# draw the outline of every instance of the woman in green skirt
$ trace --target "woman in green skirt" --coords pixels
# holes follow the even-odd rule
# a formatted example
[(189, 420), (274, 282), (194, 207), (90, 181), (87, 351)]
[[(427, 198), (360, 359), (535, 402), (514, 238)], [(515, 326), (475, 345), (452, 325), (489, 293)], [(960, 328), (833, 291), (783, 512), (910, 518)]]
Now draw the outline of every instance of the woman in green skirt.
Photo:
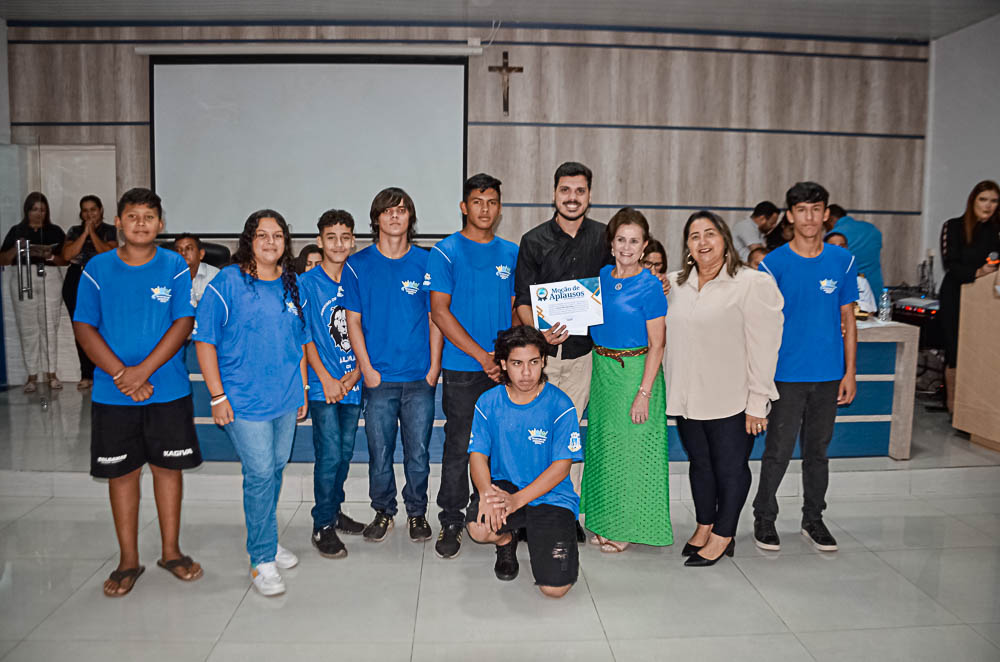
[(631, 542), (659, 546), (673, 544), (669, 510), (669, 479), (664, 377), (662, 371), (667, 303), (660, 281), (641, 265), (641, 257), (649, 239), (648, 221), (636, 209), (622, 208), (611, 219), (607, 229), (615, 264), (604, 267), (600, 273), (605, 323), (590, 328), (595, 345), (594, 350), (581, 506), (586, 515), (586, 527), (596, 534), (591, 541), (606, 553), (623, 552)]

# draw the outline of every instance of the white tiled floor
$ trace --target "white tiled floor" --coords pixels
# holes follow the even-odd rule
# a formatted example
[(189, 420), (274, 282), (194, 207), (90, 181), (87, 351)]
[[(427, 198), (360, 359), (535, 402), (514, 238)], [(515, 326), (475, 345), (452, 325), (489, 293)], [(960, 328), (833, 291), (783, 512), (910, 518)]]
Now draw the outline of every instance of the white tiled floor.
[[(795, 464), (782, 487), (778, 525), (783, 551), (765, 553), (752, 545), (750, 506), (742, 514), (734, 558), (707, 569), (684, 568), (679, 550), (695, 524), (683, 465), (673, 466), (672, 519), (677, 545), (665, 548), (635, 547), (620, 555), (603, 555), (593, 546), (581, 547), (581, 580), (562, 601), (543, 598), (532, 585), (526, 548), (520, 548), (521, 576), (504, 584), (492, 577), (493, 549), (466, 541), (459, 558), (446, 562), (435, 557), (431, 543), (415, 545), (406, 539), (404, 517), (382, 545), (347, 537), (347, 559), (323, 560), (310, 546), (311, 475), (306, 465), (290, 465), (278, 514), (282, 543), (301, 555), (301, 566), (285, 572), (288, 594), (268, 600), (249, 590), (238, 465), (217, 465), (187, 475), (182, 534), (182, 548), (205, 565), (205, 577), (194, 584), (181, 583), (156, 566), (160, 538), (154, 504), (144, 499), (140, 514), (140, 548), (146, 571), (130, 596), (116, 600), (101, 595), (101, 584), (116, 562), (117, 548), (104, 484), (86, 477), (87, 440), (72, 433), (80, 418), (72, 393), (53, 406), (48, 422), (21, 423), (27, 412), (19, 394), (0, 394), (0, 495), (0, 536), (0, 660), (294, 661), (299, 660), (403, 661), (494, 660), (765, 660), (769, 662), (821, 660), (1000, 660), (1000, 455), (972, 446), (949, 430), (943, 417), (918, 412), (912, 461), (903, 464), (882, 458), (834, 461), (826, 520), (842, 548), (835, 554), (818, 553), (799, 535), (799, 478)], [(345, 510), (359, 521), (370, 517), (362, 466), (352, 470)], [(436, 492), (437, 466), (432, 467), (431, 493)], [(436, 507), (429, 514), (437, 533)]]
[[(104, 598), (99, 587), (117, 559), (109, 510), (105, 501), (0, 497), (0, 657), (4, 660), (294, 660), (665, 660), (999, 660), (1000, 648), (1000, 536), (991, 528), (1000, 517), (1000, 496), (958, 498), (841, 499), (831, 503), (827, 519), (843, 550), (823, 555), (803, 543), (796, 526), (798, 498), (781, 498), (783, 551), (769, 554), (752, 547), (744, 518), (735, 558), (706, 569), (683, 568), (679, 545), (660, 549), (638, 547), (620, 555), (604, 555), (591, 545), (581, 547), (581, 580), (561, 602), (544, 598), (533, 587), (525, 548), (520, 547), (521, 575), (510, 584), (492, 577), (493, 550), (467, 541), (458, 560), (436, 559), (431, 545), (408, 542), (401, 520), (386, 542), (375, 545), (347, 537), (349, 556), (342, 560), (323, 560), (309, 547), (310, 503), (279, 508), (282, 543), (300, 554), (301, 566), (285, 572), (288, 594), (268, 600), (249, 590), (240, 504), (187, 500), (181, 544), (206, 567), (204, 579), (185, 585), (156, 567), (158, 528), (151, 502), (143, 502), (141, 546), (146, 571), (131, 595), (119, 600)], [(679, 542), (693, 527), (692, 503), (677, 501), (670, 504)], [(345, 509), (356, 518), (368, 517), (368, 505), (352, 501)]]

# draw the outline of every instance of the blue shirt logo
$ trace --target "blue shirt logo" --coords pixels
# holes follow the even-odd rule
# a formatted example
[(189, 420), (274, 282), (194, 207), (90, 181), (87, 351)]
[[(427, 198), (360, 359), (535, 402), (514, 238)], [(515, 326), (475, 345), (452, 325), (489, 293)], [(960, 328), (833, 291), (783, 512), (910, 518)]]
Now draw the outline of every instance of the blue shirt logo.
[(572, 432), (570, 436), (570, 440), (568, 446), (568, 450), (571, 452), (575, 452), (579, 451), (582, 447), (580, 433), (578, 432)]
[(529, 429), (528, 433), (530, 441), (537, 445), (543, 445), (547, 441), (548, 431), (540, 429)]
[(419, 285), (416, 281), (408, 280), (403, 280), (401, 290), (405, 292), (410, 295), (415, 295), (419, 289)]
[(830, 279), (822, 279), (820, 282), (820, 289), (826, 294), (831, 294), (835, 292), (838, 284), (836, 280)]
[(151, 298), (161, 303), (166, 303), (170, 301), (171, 297), (171, 289), (164, 286), (151, 288), (152, 294)]
[(503, 280), (507, 280), (511, 274), (511, 268), (506, 265), (496, 265), (496, 274), (499, 278)]

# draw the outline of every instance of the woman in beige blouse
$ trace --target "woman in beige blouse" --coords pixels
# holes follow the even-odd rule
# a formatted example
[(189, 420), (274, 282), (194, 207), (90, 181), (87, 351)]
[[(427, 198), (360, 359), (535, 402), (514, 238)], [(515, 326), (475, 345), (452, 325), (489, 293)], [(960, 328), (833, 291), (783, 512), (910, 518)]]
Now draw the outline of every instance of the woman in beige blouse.
[(711, 211), (698, 211), (689, 218), (684, 228), (683, 269), (669, 275), (670, 283), (666, 347), (675, 349), (666, 356), (667, 414), (676, 417), (679, 434), (690, 461), (689, 477), (696, 509), (697, 527), (682, 551), (688, 566), (711, 566), (724, 555), (733, 556), (737, 521), (752, 482), (748, 461), (756, 435), (765, 432), (770, 402), (778, 398), (774, 377), (783, 324), (783, 298), (772, 277), (742, 265), (725, 221)]

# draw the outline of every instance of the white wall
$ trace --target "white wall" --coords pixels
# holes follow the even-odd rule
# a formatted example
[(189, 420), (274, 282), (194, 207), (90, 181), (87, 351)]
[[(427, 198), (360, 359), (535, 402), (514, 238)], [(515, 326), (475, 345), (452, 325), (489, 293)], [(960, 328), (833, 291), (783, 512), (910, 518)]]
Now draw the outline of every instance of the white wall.
[[(931, 42), (931, 50), (927, 144), (925, 155), (925, 178), (923, 211), (924, 247), (939, 254), (939, 235), (942, 223), (963, 213), (968, 195), (974, 185), (984, 179), (1000, 180), (1000, 39), (1000, 14)], [(940, 277), (940, 259), (936, 256), (936, 271)]]
[(0, 144), (9, 144), (11, 136), (10, 125), (10, 113), (8, 67), (7, 23), (0, 17)]

